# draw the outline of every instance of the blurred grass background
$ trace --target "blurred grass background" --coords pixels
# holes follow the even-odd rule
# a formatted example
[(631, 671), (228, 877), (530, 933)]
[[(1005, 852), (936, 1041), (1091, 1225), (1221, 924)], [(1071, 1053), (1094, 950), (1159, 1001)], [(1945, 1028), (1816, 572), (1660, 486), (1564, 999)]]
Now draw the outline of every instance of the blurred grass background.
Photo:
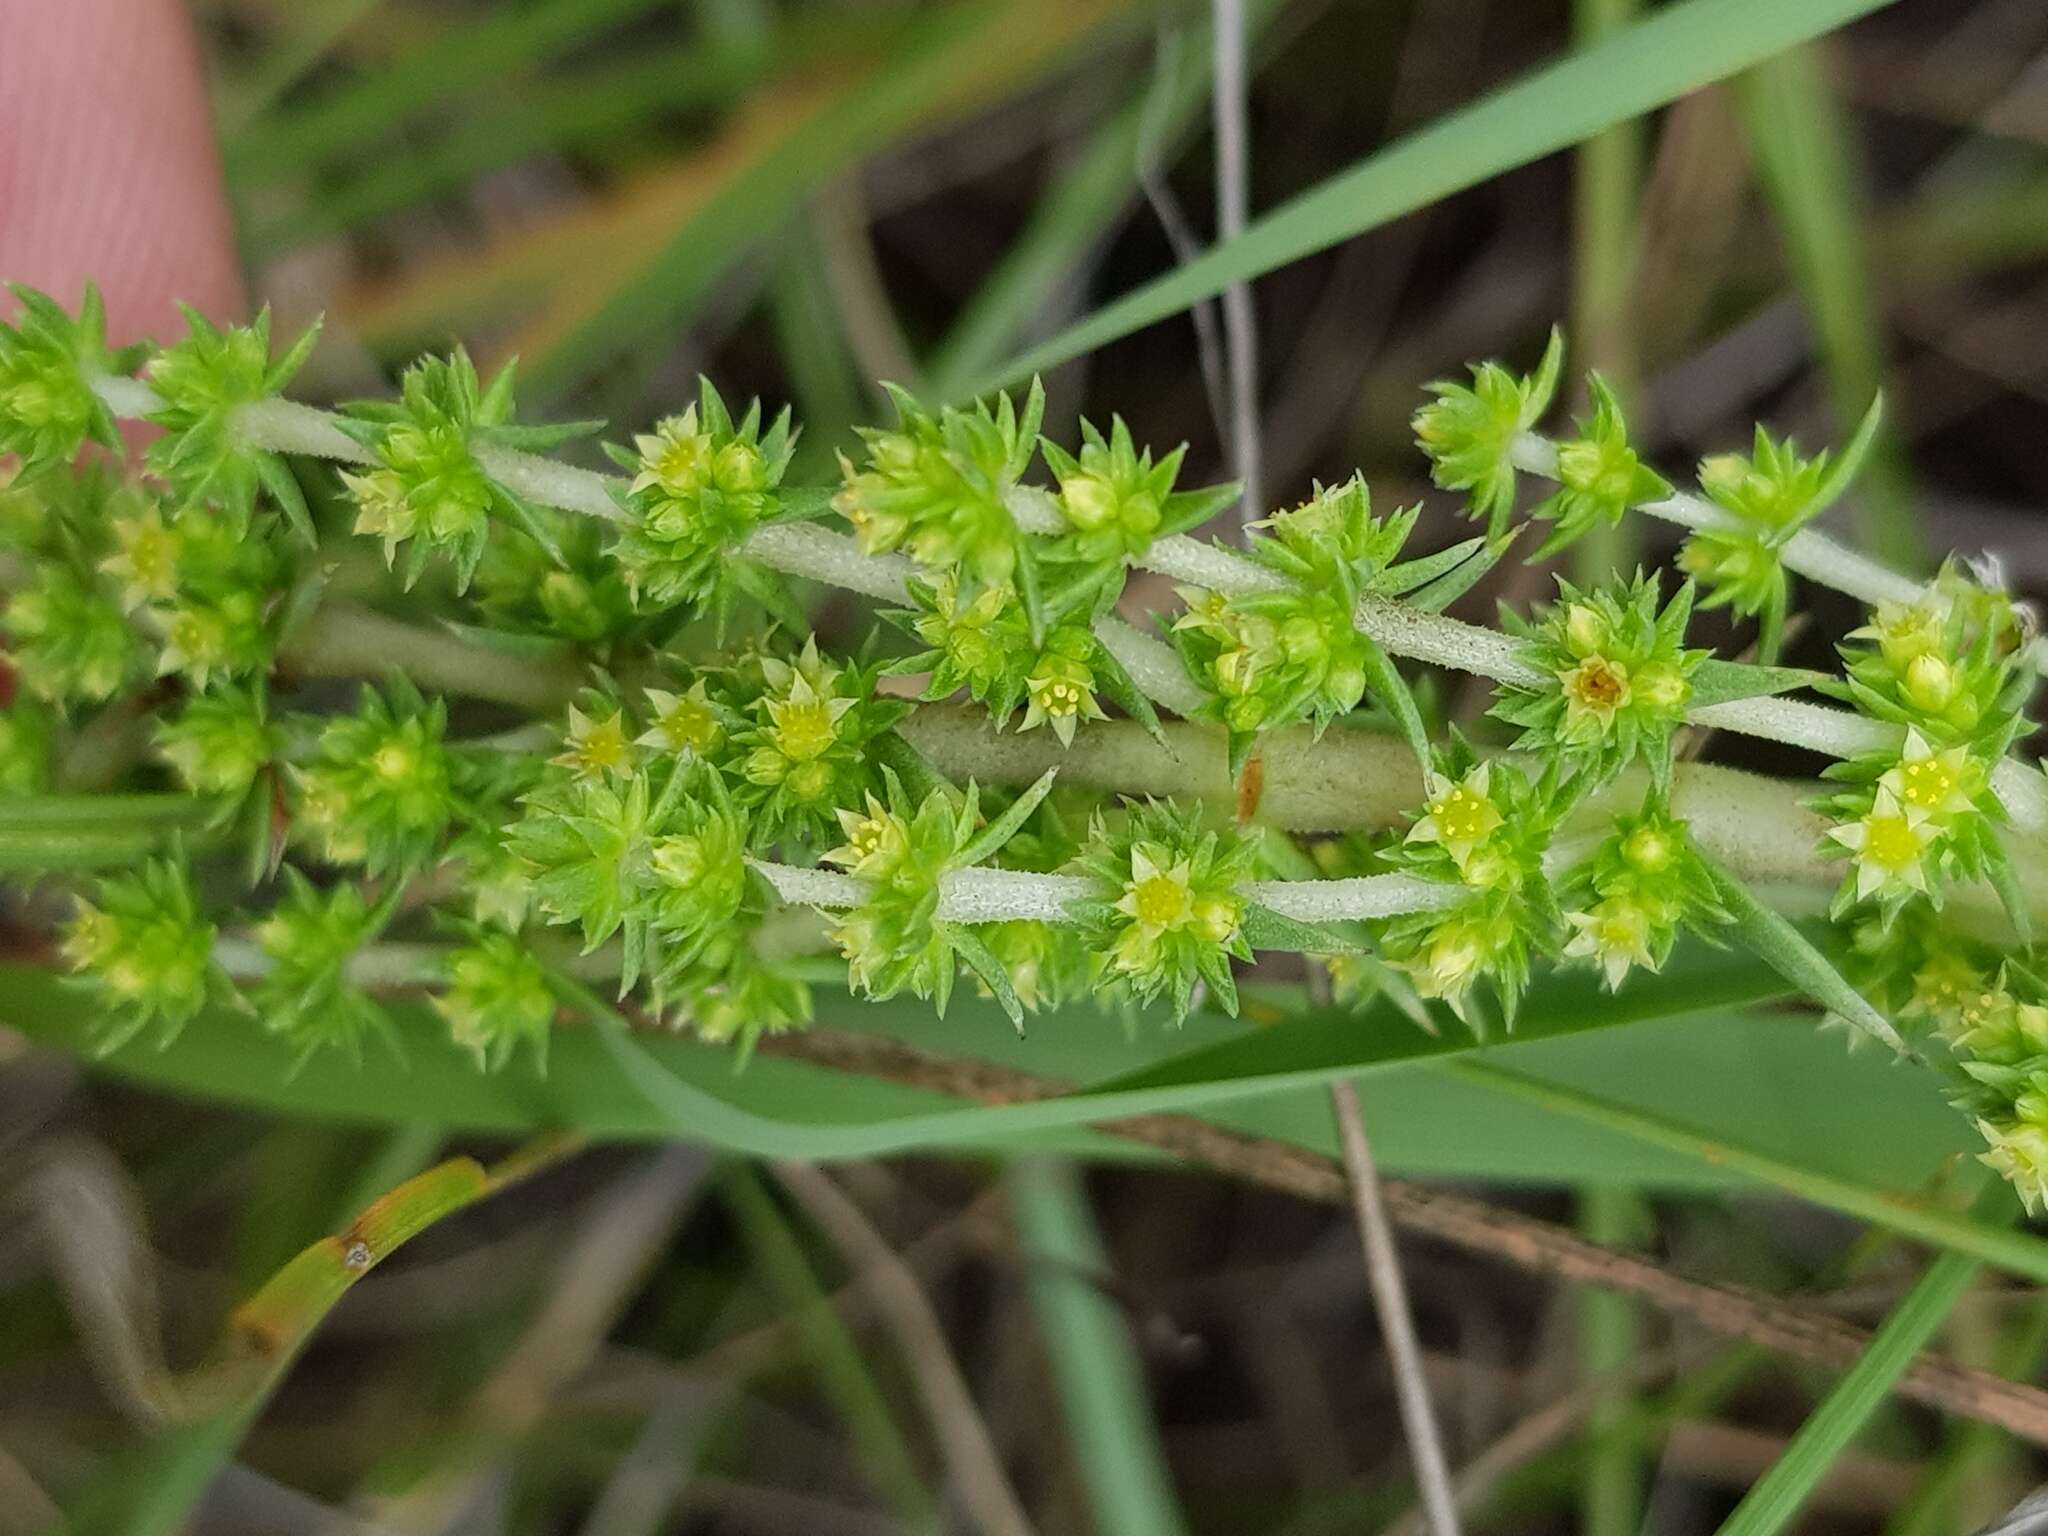
[[(681, 1149), (586, 1151), (441, 1224), (349, 1295), (271, 1401), (163, 1432), (137, 1424), (145, 1337), (186, 1363), (296, 1250), (447, 1149), (495, 1150), (490, 1114), (432, 1078), (373, 1126), (318, 1074), (244, 1109), (103, 1076), (0, 1036), (0, 1532), (45, 1529), (62, 1506), (82, 1533), (856, 1533), (1028, 1526), (1047, 1533), (1309, 1533), (1402, 1528), (1412, 1491), (1350, 1228), (1334, 1213), (1196, 1175), (993, 1152), (841, 1164), (832, 1177)], [(415, 350), (463, 340), (485, 361), (519, 356), (531, 407), (637, 427), (692, 395), (695, 375), (798, 407), (807, 476), (881, 407), (878, 378), (951, 399), (981, 386), (1208, 243), (1214, 216), (1207, 10), (1151, 0), (526, 0), (198, 0), (245, 260), (284, 328), (327, 315), (308, 395), (374, 395)], [(2021, 589), (2047, 587), (2048, 13), (2036, 0), (1913, 0), (1525, 166), (1562, 117), (1633, 88), (1623, 67), (1476, 119), (1453, 116), (1574, 46), (1595, 46), (1660, 8), (1625, 0), (1251, 0), (1253, 219), (1429, 125), (1450, 124), (1380, 179), (1317, 203), (1297, 260), (1258, 263), (1265, 481), (1276, 503), (1363, 468), (1384, 507), (1427, 498), (1439, 543), (1452, 532), (1406, 429), (1420, 383), (1488, 354), (1528, 360), (1556, 320), (1629, 401), (1641, 444), (1669, 470), (1742, 440), (1757, 417), (1825, 443), (1884, 386), (1890, 436), (1843, 522), (1864, 544), (1905, 565), (1953, 548), (1996, 551)], [(1488, 1467), (1472, 1530), (1712, 1532), (1835, 1379), (1618, 1299), (1413, 1242), (1405, 1256), (1454, 1462)], [(1373, 1080), (1372, 1119), (1389, 1167), (1459, 1180), (1690, 1275), (1806, 1297), (1844, 1317), (1938, 1335), (1956, 1357), (2028, 1378), (2048, 1349), (2048, 1312), (2028, 1287), (1947, 1260), (1914, 1287), (1915, 1252), (1810, 1206), (1740, 1194), (1713, 1160), (1407, 1068)], [(1782, 1019), (1707, 1015), (1611, 1041), (1551, 1041), (1526, 1069), (1764, 1150), (1799, 1177), (1922, 1189), (1954, 1167), (1968, 1136), (1925, 1091)], [(1877, 1355), (1834, 1444), (1811, 1450), (1812, 1496), (1745, 1528), (1925, 1535), (1974, 1529), (2041, 1476), (2041, 1457), (1994, 1430), (1892, 1403)], [(1049, 370), (1053, 431), (1119, 410), (1143, 442), (1189, 442), (1191, 482), (1222, 476), (1218, 389), (1195, 316), (1176, 311)], [(1087, 1080), (1159, 1052), (1098, 1019), (1049, 1024), (1010, 1059)], [(1327, 1147), (1326, 1101), (1300, 1090), (1240, 1108), (1241, 1124)], [(1731, 4), (1702, 52), (1809, 8)], [(1540, 594), (1542, 573), (1506, 573), (1467, 608)], [(1668, 556), (1652, 537), (1587, 552), (1591, 567)], [(1793, 660), (1811, 659), (1850, 617), (1826, 601)], [(974, 1471), (992, 1458), (1016, 1490), (1009, 1512)], [(948, 1034), (1005, 1030), (967, 1008)], [(772, 1061), (740, 1093), (776, 1092)]]

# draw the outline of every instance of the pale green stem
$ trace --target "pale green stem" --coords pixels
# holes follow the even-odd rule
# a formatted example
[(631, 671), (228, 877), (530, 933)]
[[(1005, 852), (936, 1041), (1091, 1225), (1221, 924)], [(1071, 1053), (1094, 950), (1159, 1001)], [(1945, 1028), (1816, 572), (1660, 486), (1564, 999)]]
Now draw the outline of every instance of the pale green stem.
[[(1546, 679), (1521, 659), (1508, 636), (1368, 594), (1353, 619), (1360, 630), (1395, 655), (1513, 683), (1538, 686)], [(1711, 706), (1688, 717), (1702, 724), (1841, 757), (1896, 747), (1897, 730), (1842, 711), (1775, 698), (1758, 698)], [(771, 524), (755, 530), (744, 547), (748, 555), (776, 568), (890, 600), (904, 600), (908, 561), (862, 554), (853, 540), (811, 524)], [(477, 460), (500, 483), (536, 502), (615, 521), (624, 515), (612, 493), (623, 480), (517, 451), (478, 445)], [(369, 463), (367, 450), (337, 428), (330, 413), (275, 398), (242, 407), (236, 423), (251, 443), (274, 451)], [(1138, 564), (1178, 581), (1226, 593), (1285, 588), (1285, 579), (1222, 545), (1175, 535), (1158, 540)], [(1170, 647), (1108, 615), (1096, 627), (1097, 636), (1147, 696), (1174, 713), (1190, 713), (1203, 699)], [(1920, 586), (1814, 533), (1801, 532), (1785, 546), (1786, 564), (1821, 579), (1869, 602), (1917, 594)], [(2008, 761), (1995, 772), (1993, 783), (2017, 824), (2032, 831), (2048, 828), (2048, 790), (2026, 766)], [(147, 416), (161, 401), (138, 379), (102, 378), (94, 387), (110, 408), (125, 416)], [(1020, 526), (1036, 532), (1058, 527), (1059, 514), (1049, 494), (1037, 487), (1018, 487), (1007, 501)], [(1683, 494), (1641, 509), (1692, 526), (1733, 525), (1726, 512)], [(1535, 434), (1525, 434), (1514, 445), (1518, 468), (1555, 475), (1556, 445)], [(533, 693), (559, 699), (558, 690), (535, 683)], [(388, 655), (380, 666), (413, 659)]]
[[(1237, 891), (1243, 898), (1298, 921), (1334, 922), (1364, 920), (1455, 906), (1469, 894), (1463, 887), (1398, 874), (1349, 879), (1245, 882)], [(1094, 894), (1095, 882), (1083, 876), (1016, 871), (979, 866), (951, 871), (942, 877), (936, 917), (941, 921), (966, 924), (1027, 920), (1055, 923), (1075, 922), (1069, 906)], [(835, 871), (786, 865), (758, 859), (749, 861), (786, 901), (833, 909), (854, 908), (869, 899), (871, 882)]]
[[(1519, 657), (1512, 637), (1369, 593), (1360, 600), (1354, 619), (1357, 629), (1393, 654), (1514, 684), (1538, 687), (1548, 679)], [(1896, 751), (1904, 740), (1901, 728), (1844, 711), (1777, 697), (1758, 697), (1704, 707), (1688, 713), (1689, 721), (1843, 758), (1876, 751)], [(1223, 547), (1179, 536), (1159, 540), (1141, 562), (1145, 567), (1185, 583), (1231, 594), (1281, 589), (1288, 585), (1283, 577)], [(2018, 763), (2001, 765), (2001, 794), (2012, 791), (2007, 807), (2024, 826), (2048, 826), (2048, 812), (2032, 782), (2039, 777)]]
[(374, 677), (399, 672), (418, 685), (547, 712), (557, 710), (588, 677), (584, 668), (572, 660), (506, 656), (480, 647), (455, 635), (394, 620), (358, 604), (326, 601), (290, 635), (280, 657), (286, 667), (304, 675)]
[(1423, 911), (1443, 910), (1461, 904), (1471, 893), (1467, 887), (1396, 873), (1326, 880), (1247, 882), (1240, 890), (1250, 900), (1282, 916), (1304, 922), (1331, 922), (1365, 920)]
[[(1762, 884), (1831, 885), (1840, 863), (1815, 851), (1824, 824), (1790, 797), (1782, 783), (1749, 775), (1690, 766), (1674, 787), (1673, 805), (1700, 846), (1745, 881)], [(1350, 878), (1247, 881), (1237, 889), (1241, 898), (1304, 923), (1360, 921), (1455, 907), (1472, 893), (1465, 886), (1399, 873)], [(1092, 895), (1094, 883), (1080, 876), (1017, 871), (981, 866), (948, 872), (941, 880), (937, 918), (968, 924), (1021, 920), (1072, 922), (1071, 905)], [(869, 897), (871, 883), (847, 873), (754, 860), (753, 864), (785, 901), (838, 910), (857, 906)], [(1596, 836), (1570, 832), (1558, 839), (1544, 865), (1547, 877), (1557, 879), (1591, 852)], [(1603, 805), (1587, 813), (1597, 821), (1612, 809)], [(1640, 786), (1622, 785), (1613, 794), (1623, 797)]]
[[(1795, 533), (1780, 549), (1781, 560), (1788, 569), (1872, 607), (1887, 601), (1911, 602), (1924, 591), (1924, 583), (1887, 567), (1809, 528)], [(1727, 511), (1698, 496), (1680, 491), (1669, 497), (1638, 504), (1634, 510), (1686, 528), (1740, 531), (1747, 526)], [(1511, 445), (1510, 458), (1517, 469), (1555, 481), (1558, 477), (1557, 443), (1542, 434), (1524, 432)]]
[[(354, 985), (372, 989), (412, 987), (439, 983), (446, 979), (446, 957), (449, 951), (443, 946), (378, 941), (364, 946), (348, 957), (343, 968), (346, 979)], [(245, 938), (225, 936), (215, 939), (211, 959), (227, 975), (238, 980), (261, 980), (275, 968), (275, 961), (255, 942)]]

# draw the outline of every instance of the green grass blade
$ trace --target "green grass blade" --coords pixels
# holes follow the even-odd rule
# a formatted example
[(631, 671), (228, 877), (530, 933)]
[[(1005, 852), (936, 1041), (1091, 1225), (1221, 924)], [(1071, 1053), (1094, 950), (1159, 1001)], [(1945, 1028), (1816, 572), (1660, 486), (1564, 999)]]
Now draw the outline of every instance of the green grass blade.
[[(556, 395), (647, 334), (671, 334), (750, 250), (785, 225), (812, 192), (894, 139), (964, 106), (962, 80), (984, 93), (1005, 93), (1057, 61), (1063, 33), (1030, 52), (1015, 48), (1017, 11), (989, 0), (977, 0), (917, 16), (898, 31), (873, 75), (785, 129), (745, 170), (724, 185), (676, 229), (664, 248), (573, 325), (524, 372), (523, 383), (536, 401)], [(992, 51), (1002, 66), (991, 70)]]
[(1080, 1178), (1071, 1163), (1032, 1158), (1015, 1165), (1007, 1178), (1011, 1209), (1024, 1254), (1032, 1303), (1049, 1353), (1072, 1454), (1088, 1494), (1096, 1530), (1126, 1536), (1186, 1536), (1157, 1431), (1143, 1369), (1123, 1311), (1094, 1280), (1108, 1275), (1108, 1258), (1088, 1207)]
[(2048, 1239), (2003, 1227), (1796, 1165), (1705, 1134), (1690, 1126), (1593, 1095), (1474, 1059), (1445, 1059), (1438, 1069), (1632, 1135), (1646, 1142), (1702, 1157), (1761, 1183), (1902, 1235), (1962, 1254), (2042, 1283), (2048, 1283)]
[(385, 0), (335, 0), (294, 24), (290, 34), (272, 48), (244, 77), (223, 82), (216, 90), (216, 117), (221, 139), (232, 139), (259, 115), (270, 110), (278, 100), (324, 59), (358, 23), (383, 4)]
[(852, 427), (867, 419), (872, 409), (829, 289), (817, 238), (807, 219), (795, 219), (781, 242), (768, 294), (770, 315), (802, 428), (790, 479), (830, 479), (836, 470), (832, 450), (849, 445)]
[(880, 1491), (911, 1526), (922, 1526), (931, 1516), (931, 1501), (919, 1475), (914, 1456), (860, 1350), (819, 1283), (791, 1227), (753, 1170), (738, 1164), (727, 1171), (722, 1188), (726, 1203), (736, 1219), (755, 1265), (794, 1325), (824, 1392), (844, 1422), (858, 1454)]
[(1858, 1362), (1843, 1376), (1793, 1438), (1782, 1455), (1748, 1493), (1720, 1529), (1720, 1536), (1776, 1536), (1790, 1527), (1802, 1505), (1944, 1321), (1980, 1269), (1977, 1260), (1952, 1252), (1939, 1255), (1880, 1327)]
[[(1598, 371), (1626, 408), (1635, 397), (1635, 367), (1629, 335), (1628, 301), (1635, 271), (1643, 154), (1643, 124), (1634, 120), (1618, 123), (1584, 142), (1575, 154), (1573, 189), (1572, 333), (1580, 368)], [(1636, 563), (1639, 530), (1635, 519), (1611, 524), (1598, 520), (1572, 548), (1572, 574), (1581, 585), (1599, 581)], [(1639, 18), (1641, 0), (1573, 0), (1573, 37), (1580, 47), (1596, 45)]]
[[(1586, 1380), (1609, 1383), (1587, 1421), (1587, 1445), (1581, 1482), (1584, 1536), (1634, 1536), (1640, 1527), (1644, 1494), (1644, 1458), (1636, 1437), (1627, 1432), (1638, 1411), (1629, 1387), (1615, 1383), (1640, 1357), (1646, 1342), (1642, 1304), (1633, 1297), (1588, 1287), (1578, 1297), (1580, 1369)], [(1588, 1239), (1616, 1248), (1640, 1246), (1650, 1216), (1645, 1200), (1634, 1189), (1613, 1185), (1592, 1185), (1581, 1191), (1578, 1202), (1581, 1230)]]
[[(524, 1059), (486, 1076), (420, 1000), (391, 999), (409, 1065), (401, 1069), (377, 1052), (360, 1066), (331, 1051), (295, 1067), (291, 1050), (245, 1014), (204, 1012), (164, 1051), (136, 1041), (93, 1067), (172, 1094), (360, 1125), (430, 1117), (457, 1131), (515, 1135), (554, 1125), (621, 1140), (687, 1139), (785, 1156), (856, 1155), (911, 1148), (994, 1147), (1128, 1155), (1128, 1146), (1082, 1128), (1118, 1113), (1185, 1111), (1332, 1155), (1336, 1145), (1324, 1090), (1333, 1075), (1357, 1073), (1387, 1168), (1412, 1174), (1704, 1190), (1745, 1187), (1750, 1177), (1687, 1148), (1674, 1150), (1427, 1069), (1436, 1056), (1473, 1049), (1470, 1035), (1451, 1024), (1434, 1040), (1392, 1010), (1287, 1020), (1252, 986), (1243, 1022), (1200, 1014), (1176, 1031), (1147, 1016), (1127, 1032), (1087, 1006), (1032, 1018), (1022, 1040), (993, 1006), (959, 994), (943, 1022), (918, 1004), (878, 1005), (820, 989), (820, 1029), (887, 1037), (938, 1056), (981, 1061), (1085, 1086), (1048, 1102), (987, 1107), (762, 1051), (741, 1070), (727, 1050), (660, 1030), (635, 1035), (641, 1071), (687, 1100), (656, 1107), (598, 1030), (573, 1022), (554, 1031), (545, 1076)], [(1657, 981), (1610, 997), (1584, 978), (1546, 978), (1535, 987), (1514, 1038), (1489, 1049), (1489, 1058), (1705, 1131), (1795, 1164), (1883, 1189), (1919, 1189), (1976, 1148), (1972, 1128), (1943, 1104), (1930, 1075), (1843, 1048), (1800, 1015), (1729, 1012), (1786, 992), (1767, 967), (1719, 952), (1680, 949)], [(0, 1017), (35, 1041), (92, 1060), (93, 1003), (56, 974), (24, 966), (0, 969)], [(1888, 1135), (1873, 1143), (1861, 1128), (1881, 1121)]]
[(420, 1232), (557, 1155), (561, 1143), (540, 1143), (488, 1171), (469, 1158), (454, 1158), (424, 1172), (415, 1171), (441, 1139), (438, 1130), (403, 1124), (388, 1134), (361, 1174), (328, 1209), (355, 1215), (338, 1234), (320, 1238), (291, 1259), (233, 1313), (213, 1358), (174, 1379), (167, 1394), (185, 1402), (185, 1415), (125, 1453), (83, 1487), (67, 1511), (68, 1529), (114, 1536), (172, 1536), (184, 1530), (214, 1477), (229, 1459), (312, 1333), (365, 1272)]
[[(2021, 1469), (2028, 1449), (2003, 1430), (1976, 1420), (1961, 1420), (1949, 1424), (1945, 1442), (1913, 1496), (1890, 1516), (1882, 1536), (1949, 1536), (1953, 1531), (1976, 1528), (2004, 1507), (2004, 1501), (1987, 1508), (1987, 1499), (2025, 1484)], [(2048, 1306), (2037, 1295), (2012, 1320), (1996, 1319), (1979, 1358), (1971, 1361), (1968, 1350), (1956, 1350), (1969, 1363), (1983, 1364), (2012, 1379), (2034, 1382), (2048, 1357)]]
[[(1208, 101), (1212, 81), (1208, 28), (1192, 27), (1163, 73), (1151, 81), (1100, 130), (1074, 163), (1061, 172), (1027, 224), (932, 353), (927, 370), (927, 391), (938, 400), (957, 400), (1001, 362), (1090, 247), (1102, 239), (1134, 194), (1147, 133), (1169, 144), (1184, 135)], [(1255, 36), (1278, 10), (1277, 0), (1261, 0), (1248, 8), (1246, 27)]]
[[(1861, 417), (1883, 385), (1883, 328), (1870, 265), (1860, 166), (1856, 165), (1847, 118), (1816, 47), (1805, 47), (1775, 57), (1743, 76), (1737, 92), (1749, 140), (1803, 303), (1813, 325), (1838, 424), (1845, 431)], [(1888, 564), (1911, 569), (1922, 563), (1925, 553), (1916, 520), (1903, 456), (1894, 433), (1886, 427), (1865, 462), (1859, 481), (1863, 543)]]
[(763, 75), (768, 61), (753, 49), (712, 49), (694, 45), (536, 85), (504, 106), (486, 108), (464, 118), (450, 133), (412, 152), (374, 160), (359, 175), (313, 191), (303, 206), (254, 228), (244, 239), (256, 258), (275, 255), (299, 243), (344, 230), (464, 184), (523, 157), (548, 148), (572, 148), (631, 128), (655, 112), (708, 107), (732, 100)]
[(255, 118), (223, 145), (223, 156), (231, 181), (275, 177), (298, 171), (329, 156), (354, 150), (421, 110), (442, 105), (457, 94), (491, 84), (502, 84), (506, 75), (546, 62), (579, 40), (655, 8), (661, 0), (544, 0), (538, 4), (485, 11), (475, 24), (454, 27), (380, 71), (337, 88), (304, 105), (285, 108)]
[(1243, 235), (1131, 293), (994, 372), (982, 385), (989, 387), (1050, 368), (1221, 292), (1224, 288), (1341, 242), (1508, 170), (1562, 149), (1882, 7), (1889, 0), (1681, 0), (1602, 43), (1568, 57), (1417, 132), (1304, 193), (1254, 223)]

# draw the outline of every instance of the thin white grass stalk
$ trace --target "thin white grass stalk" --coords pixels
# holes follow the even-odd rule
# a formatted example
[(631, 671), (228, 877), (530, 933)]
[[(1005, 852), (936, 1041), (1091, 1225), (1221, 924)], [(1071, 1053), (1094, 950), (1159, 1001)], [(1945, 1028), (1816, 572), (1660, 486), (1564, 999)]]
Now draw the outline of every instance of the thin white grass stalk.
[(1244, 555), (1219, 543), (1176, 534), (1157, 539), (1136, 564), (1178, 582), (1234, 596), (1260, 591), (1285, 590), (1290, 584), (1287, 579)]
[(1731, 730), (1838, 758), (1901, 750), (1904, 742), (1904, 727), (1802, 701), (1773, 696), (1734, 700), (1693, 710), (1686, 717), (1697, 726)]
[(161, 408), (162, 400), (145, 381), (125, 376), (103, 375), (92, 380), (93, 391), (115, 416), (139, 420)]
[(789, 865), (767, 860), (749, 859), (750, 865), (767, 879), (783, 901), (831, 909), (853, 908), (866, 900), (870, 889), (869, 883), (843, 873), (816, 868)]
[[(1247, 44), (1244, 0), (1212, 0), (1213, 120), (1216, 149), (1217, 238), (1220, 245), (1243, 235), (1248, 217), (1250, 158), (1247, 100)], [(1228, 285), (1222, 295), (1231, 422), (1230, 443), (1233, 466), (1244, 491), (1233, 518), (1239, 528), (1262, 513), (1262, 438), (1258, 399), (1258, 333), (1250, 283), (1244, 279)]]
[(1504, 634), (1372, 594), (1361, 596), (1354, 617), (1355, 626), (1389, 653), (1510, 683), (1538, 687), (1551, 679), (1519, 657), (1515, 640)]
[(1435, 1418), (1396, 1243), (1367, 1134), (1362, 1109), (1352, 1080), (1341, 1078), (1331, 1084), (1331, 1094), (1369, 1285), (1396, 1386), (1397, 1402), (1430, 1536), (1458, 1536), (1459, 1520), (1448, 1464)]
[[(1817, 531), (1809, 529), (1796, 532), (1780, 552), (1786, 568), (1870, 606), (1887, 601), (1911, 601), (1921, 593), (1925, 584), (1887, 567)], [(1668, 498), (1637, 504), (1636, 511), (1690, 529), (1738, 530), (1746, 526), (1730, 513), (1699, 496), (1679, 491)], [(1558, 477), (1558, 445), (1540, 433), (1520, 433), (1511, 446), (1510, 457), (1517, 469), (1555, 481)]]
[[(363, 946), (345, 960), (342, 972), (351, 984), (370, 989), (415, 987), (445, 981), (447, 948), (435, 945), (384, 941)], [(229, 977), (239, 981), (258, 981), (270, 975), (277, 962), (252, 939), (222, 935), (214, 941), (210, 958)]]
[(377, 459), (370, 449), (338, 428), (334, 414), (275, 396), (239, 407), (235, 419), (236, 430), (244, 442), (274, 452), (362, 465), (373, 465)]

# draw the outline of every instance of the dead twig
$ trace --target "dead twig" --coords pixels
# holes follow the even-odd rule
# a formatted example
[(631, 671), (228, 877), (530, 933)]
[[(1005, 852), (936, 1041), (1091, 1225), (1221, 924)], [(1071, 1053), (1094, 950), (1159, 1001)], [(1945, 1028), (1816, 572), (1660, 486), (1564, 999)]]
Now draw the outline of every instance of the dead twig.
[(893, 1329), (925, 1401), (934, 1432), (956, 1484), (976, 1523), (992, 1536), (1032, 1536), (1033, 1529), (1005, 1473), (980, 1412), (954, 1360), (941, 1327), (915, 1276), (855, 1205), (828, 1177), (810, 1165), (781, 1161), (774, 1165), (776, 1176), (853, 1263), (871, 1279), (875, 1300)]
[[(1815, 1307), (1740, 1288), (1676, 1277), (1647, 1259), (1612, 1251), (1550, 1223), (1461, 1195), (1400, 1181), (1383, 1183), (1388, 1215), (1395, 1226), (1543, 1275), (1625, 1292), (1722, 1336), (1741, 1338), (1798, 1359), (1842, 1370), (1858, 1359), (1871, 1340), (1869, 1332)], [(1343, 1170), (1334, 1160), (1288, 1143), (1233, 1132), (1191, 1116), (1155, 1115), (1101, 1123), (1096, 1129), (1160, 1149), (1193, 1164), (1316, 1203), (1346, 1207), (1351, 1199)], [(763, 1051), (986, 1103), (1032, 1102), (1067, 1094), (1070, 1085), (985, 1063), (932, 1057), (896, 1042), (839, 1032), (823, 1031), (765, 1039)], [(1935, 1355), (1924, 1355), (1904, 1374), (1895, 1390), (1909, 1400), (1999, 1427), (2036, 1444), (2048, 1445), (2048, 1393)]]
[(1344, 1169), (1350, 1202), (1359, 1231), (1368, 1278), (1396, 1388), (1396, 1397), (1428, 1530), (1435, 1536), (1457, 1536), (1459, 1525), (1447, 1461), (1423, 1371), (1420, 1348), (1381, 1183), (1371, 1151), (1355, 1086), (1347, 1079), (1339, 1079), (1330, 1088), (1344, 1154)]

